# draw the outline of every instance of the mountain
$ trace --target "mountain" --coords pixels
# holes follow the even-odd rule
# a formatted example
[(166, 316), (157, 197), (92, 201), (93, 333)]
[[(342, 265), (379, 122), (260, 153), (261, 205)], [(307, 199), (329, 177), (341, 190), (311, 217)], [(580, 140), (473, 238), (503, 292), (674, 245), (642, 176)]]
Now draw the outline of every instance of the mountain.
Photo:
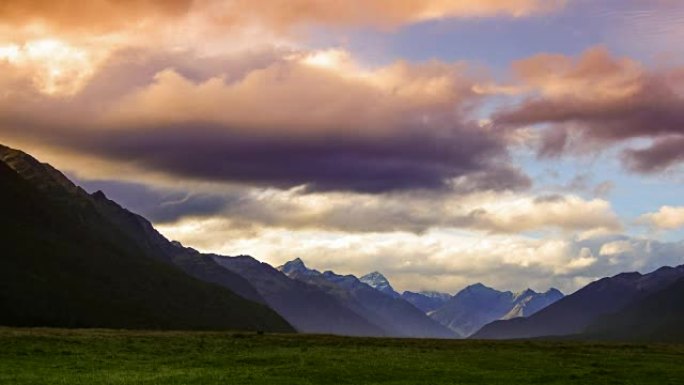
[(405, 291), (401, 294), (401, 298), (412, 304), (425, 313), (429, 313), (443, 306), (452, 296), (449, 294), (432, 291), (413, 292), (409, 291)]
[(394, 298), (381, 292), (362, 282), (353, 275), (342, 276), (330, 271), (321, 273), (315, 270), (307, 268), (299, 258), (285, 264), (278, 269), (292, 278), (315, 286), (332, 296), (349, 309), (383, 330), (383, 335), (395, 337), (434, 338), (455, 338), (456, 334), (431, 319), (414, 306), (400, 298)]
[(91, 195), (73, 183), (60, 172), (48, 164), (42, 163), (27, 154), (20, 151), (0, 146), (0, 159), (53, 199), (58, 199), (67, 204), (85, 205), (93, 208), (103, 217), (149, 255), (156, 259), (180, 268), (190, 275), (207, 282), (217, 284), (224, 287), (245, 298), (256, 302), (265, 303), (248, 281), (242, 277), (224, 269), (212, 261), (209, 257), (201, 255), (165, 238), (143, 217), (125, 209), (115, 202), (108, 199), (103, 192), (98, 191)]
[(676, 268), (667, 267), (659, 269), (649, 274), (631, 273), (624, 273), (611, 277), (601, 279), (590, 284), (529, 317), (492, 322), (473, 335), (473, 338), (484, 339), (508, 339), (574, 335), (582, 332), (601, 316), (619, 311), (631, 303), (639, 301), (650, 295), (663, 289), (684, 277), (684, 265)]
[(563, 293), (554, 288), (552, 288), (544, 293), (537, 293), (529, 289), (514, 296), (514, 300), (515, 306), (504, 316), (500, 319), (505, 320), (521, 317), (528, 317), (547, 307), (556, 302), (564, 297)]
[(289, 332), (294, 330), (285, 320), (267, 306), (246, 299), (221, 286), (200, 281), (161, 260), (152, 247), (145, 247), (130, 236), (130, 231), (124, 229), (103, 212), (102, 193), (92, 196), (72, 183), (57, 170), (23, 153), (0, 145), (0, 213), (0, 231), (3, 235), (3, 251), (0, 255), (0, 324), (18, 326), (97, 327), (159, 329), (232, 329)]
[(615, 313), (599, 317), (588, 326), (583, 334), (584, 337), (592, 339), (606, 339), (628, 341), (663, 342), (684, 342), (684, 295), (684, 278), (680, 278), (675, 283), (631, 303), (619, 311)]
[(360, 281), (389, 296), (395, 298), (399, 298), (400, 294), (396, 292), (390, 284), (387, 278), (379, 272), (375, 271), (359, 278)]
[(544, 306), (554, 302), (562, 297), (561, 293), (554, 289), (544, 293), (537, 293), (529, 289), (517, 294), (508, 291), (502, 292), (488, 287), (479, 283), (467, 287), (458, 293), (441, 307), (428, 315), (463, 336), (469, 336), (491, 321), (533, 314)]
[(277, 268), (280, 271), (284, 274), (288, 276), (294, 275), (301, 276), (309, 276), (316, 277), (322, 275), (318, 270), (308, 268), (300, 258), (297, 258)]
[(111, 222), (113, 223), (141, 248), (158, 260), (170, 264), (179, 268), (189, 275), (206, 282), (220, 285), (249, 300), (261, 303), (266, 303), (249, 281), (243, 277), (220, 266), (210, 256), (201, 254), (190, 248), (183, 247), (180, 243), (170, 241), (157, 232), (148, 220), (123, 208), (115, 202), (107, 199), (103, 192), (99, 191), (93, 194), (97, 210)]
[[(266, 301), (268, 305), (279, 313), (300, 332), (360, 336), (382, 336), (385, 332), (379, 327), (372, 324), (365, 319), (343, 305), (338, 299), (315, 286), (290, 278), (268, 264), (260, 262), (253, 258), (248, 256), (229, 257), (215, 255), (211, 256), (219, 265), (248, 279)], [(301, 263), (302, 269), (306, 269), (301, 260), (297, 260), (289, 265), (292, 269), (296, 268), (297, 262)]]

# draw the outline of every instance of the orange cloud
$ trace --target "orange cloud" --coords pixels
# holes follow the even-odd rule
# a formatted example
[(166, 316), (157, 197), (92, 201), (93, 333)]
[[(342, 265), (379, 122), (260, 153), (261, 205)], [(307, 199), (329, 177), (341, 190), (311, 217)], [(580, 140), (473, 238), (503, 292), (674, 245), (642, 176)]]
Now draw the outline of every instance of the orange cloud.
[(172, 70), (159, 72), (150, 86), (135, 91), (111, 107), (107, 120), (116, 126), (172, 124), (199, 122), (238, 126), (278, 135), (287, 130), (288, 135), (298, 134), (310, 135), (316, 132), (347, 132), (352, 129), (365, 136), (393, 132), (408, 126), (429, 127), (433, 130), (444, 129), (462, 117), (469, 103), (480, 97), (471, 90), (475, 80), (467, 77), (467, 67), (462, 63), (448, 64), (435, 62), (420, 64), (397, 63), (373, 70), (361, 69), (345, 51), (333, 50), (307, 54), (294, 54), (265, 67), (252, 70), (240, 79), (228, 81), (219, 76), (200, 82), (193, 81)]
[(644, 70), (640, 64), (630, 59), (613, 58), (605, 48), (597, 47), (588, 50), (576, 60), (563, 55), (541, 54), (513, 63), (513, 70), (522, 83), (533, 90), (541, 93), (545, 96), (555, 98), (570, 97), (586, 99), (590, 99), (595, 102), (628, 98), (638, 92), (642, 86), (642, 81)]
[(97, 32), (110, 32), (125, 28), (136, 27), (163, 19), (199, 15), (205, 17), (204, 22), (230, 26), (252, 24), (267, 28), (282, 29), (303, 24), (344, 25), (359, 25), (389, 27), (436, 19), (455, 17), (472, 17), (505, 16), (519, 17), (546, 12), (562, 7), (567, 0), (356, 0), (340, 1), (318, 0), (135, 0), (93, 0), (89, 1), (67, 0), (5, 0), (0, 5), (0, 20), (5, 24), (24, 26), (33, 23), (61, 30)]
[(72, 30), (96, 32), (106, 32), (138, 24), (159, 17), (172, 17), (182, 15), (188, 12), (194, 0), (91, 0), (87, 1), (71, 0), (6, 0), (0, 3), (0, 23), (24, 26), (31, 24), (44, 25), (62, 30)]
[(237, 0), (222, 8), (222, 18), (224, 22), (240, 23), (256, 21), (281, 28), (304, 23), (331, 25), (364, 25), (389, 27), (429, 20), (456, 17), (512, 16), (517, 17), (546, 12), (559, 8), (565, 4), (567, 0), (361, 0), (339, 1), (317, 0), (272, 0), (265, 2), (256, 2), (248, 0)]

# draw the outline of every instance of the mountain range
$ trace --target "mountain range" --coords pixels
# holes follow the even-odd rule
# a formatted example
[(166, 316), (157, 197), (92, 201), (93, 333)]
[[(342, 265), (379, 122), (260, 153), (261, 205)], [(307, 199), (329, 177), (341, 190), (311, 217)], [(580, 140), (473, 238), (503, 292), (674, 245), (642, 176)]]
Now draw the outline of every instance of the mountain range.
[(678, 341), (684, 341), (684, 330), (682, 326), (684, 322), (684, 278), (679, 278), (671, 285), (647, 295), (636, 301), (631, 303), (617, 312), (600, 317), (592, 322), (585, 330), (583, 334), (584, 338), (597, 339), (628, 340), (669, 342)]
[[(648, 297), (669, 287), (684, 277), (684, 266), (674, 268), (664, 267), (648, 274), (632, 273), (624, 273), (596, 281), (527, 318), (518, 318), (492, 322), (474, 334), (472, 338), (487, 339), (510, 339), (577, 335), (589, 330), (593, 330), (593, 335), (598, 336), (607, 332), (605, 319), (619, 320), (624, 325), (628, 325), (627, 318), (619, 316), (601, 318), (625, 310), (632, 320), (637, 319), (639, 312), (646, 308), (643, 301), (649, 301)], [(617, 328), (613, 332), (618, 333)]]
[(404, 291), (401, 295), (401, 297), (425, 313), (429, 313), (443, 306), (448, 300), (452, 298), (451, 294), (432, 291), (424, 291), (418, 292)]
[(372, 323), (346, 306), (338, 299), (315, 286), (301, 281), (292, 279), (280, 271), (267, 264), (248, 256), (229, 257), (214, 255), (212, 257), (219, 265), (248, 279), (269, 305), (280, 314), (298, 330), (302, 332), (359, 336), (385, 336), (385, 332), (381, 327)]
[[(400, 337), (443, 338), (453, 338), (459, 336), (432, 319), (413, 305), (395, 295), (391, 294), (388, 289), (392, 289), (389, 283), (381, 285), (380, 291), (352, 275), (338, 275), (331, 271), (320, 272), (306, 267), (302, 259), (296, 259), (277, 268), (291, 278), (317, 287), (335, 298), (356, 313), (362, 316), (373, 324), (382, 328), (384, 335)], [(380, 274), (375, 272), (376, 281), (387, 281), (384, 277), (376, 277)]]
[(0, 257), (0, 324), (14, 326), (97, 327), (158, 329), (221, 329), (316, 333), (363, 336), (499, 339), (557, 337), (592, 339), (684, 341), (684, 334), (679, 327), (684, 321), (684, 267), (664, 267), (648, 274), (626, 273), (598, 280), (565, 297), (555, 288), (541, 294), (529, 289), (517, 293), (496, 290), (481, 284), (470, 285), (454, 295), (437, 292), (397, 292), (385, 276), (377, 271), (359, 277), (309, 269), (299, 257), (277, 268), (247, 256), (233, 257), (202, 253), (164, 237), (143, 217), (129, 211), (99, 191), (90, 194), (73, 183), (56, 169), (20, 151), (0, 145), (0, 231), (3, 251)]
[(537, 293), (530, 289), (517, 293), (499, 291), (480, 284), (476, 284), (467, 287), (451, 298), (439, 308), (429, 313), (430, 317), (434, 319), (465, 337), (469, 336), (488, 323), (497, 320), (529, 316), (560, 299), (563, 298), (563, 294), (555, 289), (551, 289), (545, 293)]

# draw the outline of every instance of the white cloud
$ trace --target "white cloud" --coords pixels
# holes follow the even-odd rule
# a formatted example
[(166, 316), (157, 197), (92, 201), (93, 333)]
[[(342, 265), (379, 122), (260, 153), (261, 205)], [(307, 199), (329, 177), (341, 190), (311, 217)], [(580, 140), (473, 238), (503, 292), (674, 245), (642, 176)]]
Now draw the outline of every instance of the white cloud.
[(658, 229), (669, 230), (678, 229), (684, 227), (684, 207), (662, 206), (657, 212), (644, 214), (639, 218), (639, 222), (653, 227)]
[(623, 240), (619, 240), (621, 241), (616, 241), (607, 243), (601, 246), (599, 254), (603, 256), (608, 256), (617, 255), (625, 253), (629, 253), (634, 251), (633, 245), (629, 241)]
[[(678, 265), (684, 263), (684, 243), (662, 243), (641, 239), (613, 236), (580, 240), (571, 236), (548, 236), (542, 239), (524, 235), (509, 234), (487, 235), (452, 229), (433, 229), (419, 234), (402, 231), (351, 233), (333, 230), (296, 229), (250, 226), (224, 218), (184, 219), (176, 224), (160, 226), (161, 231), (168, 236), (203, 250), (210, 250), (229, 255), (248, 254), (276, 266), (299, 256), (312, 267), (321, 270), (331, 269), (339, 273), (363, 274), (377, 269), (388, 276), (398, 289), (405, 290), (435, 289), (453, 293), (470, 284), (480, 282), (501, 289), (521, 290), (527, 287), (540, 290), (557, 287), (565, 292), (571, 292), (593, 280), (627, 271), (649, 272), (663, 265)], [(628, 242), (632, 248), (616, 248), (617, 242)], [(605, 250), (613, 250), (613, 254), (605, 255)]]

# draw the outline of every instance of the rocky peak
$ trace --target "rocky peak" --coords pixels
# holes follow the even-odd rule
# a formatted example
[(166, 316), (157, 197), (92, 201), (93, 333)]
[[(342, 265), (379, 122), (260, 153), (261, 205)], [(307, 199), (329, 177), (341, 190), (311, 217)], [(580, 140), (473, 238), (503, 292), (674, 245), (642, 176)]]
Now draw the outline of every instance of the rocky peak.
[(400, 295), (394, 290), (389, 281), (384, 275), (377, 271), (375, 271), (361, 277), (359, 280), (364, 283), (384, 293), (393, 297), (399, 297)]
[(304, 274), (308, 275), (317, 274), (319, 273), (315, 270), (309, 269), (305, 264), (301, 258), (295, 258), (294, 260), (287, 262), (283, 265), (277, 268), (282, 272), (287, 275), (298, 274)]

